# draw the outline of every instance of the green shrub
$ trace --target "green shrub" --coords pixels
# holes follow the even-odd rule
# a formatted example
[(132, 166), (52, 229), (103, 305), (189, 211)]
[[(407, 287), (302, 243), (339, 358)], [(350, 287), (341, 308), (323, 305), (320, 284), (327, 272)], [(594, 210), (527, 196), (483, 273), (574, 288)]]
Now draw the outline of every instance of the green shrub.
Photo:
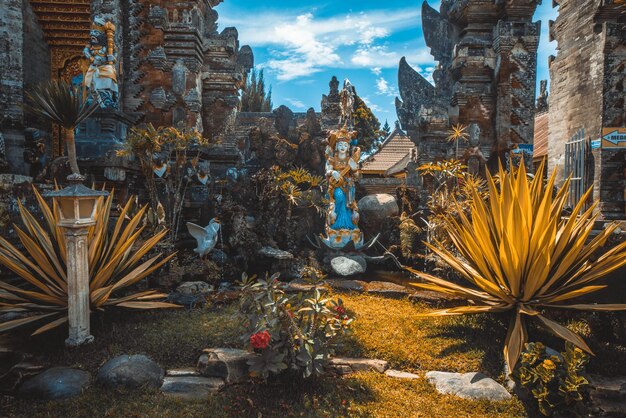
[(322, 374), (326, 364), (338, 345), (337, 337), (348, 333), (353, 320), (347, 313), (341, 299), (333, 300), (327, 297), (326, 293), (319, 285), (321, 278), (315, 275), (312, 279), (314, 285), (311, 291), (294, 295), (286, 295), (278, 280), (279, 274), (275, 274), (264, 280), (258, 279), (254, 276), (249, 278), (244, 274), (242, 281), (242, 293), (238, 315), (246, 331), (242, 338), (249, 348), (261, 355), (249, 361), (251, 375), (266, 378), (272, 373), (277, 374), (287, 369), (299, 371), (305, 377)]
[(560, 356), (548, 354), (545, 346), (541, 343), (528, 343), (525, 347), (519, 366), (513, 373), (513, 377), (525, 388), (529, 390), (537, 401), (540, 412), (545, 416), (583, 416), (585, 409), (584, 402), (588, 381), (582, 374), (590, 357), (571, 343), (566, 343), (566, 350)]

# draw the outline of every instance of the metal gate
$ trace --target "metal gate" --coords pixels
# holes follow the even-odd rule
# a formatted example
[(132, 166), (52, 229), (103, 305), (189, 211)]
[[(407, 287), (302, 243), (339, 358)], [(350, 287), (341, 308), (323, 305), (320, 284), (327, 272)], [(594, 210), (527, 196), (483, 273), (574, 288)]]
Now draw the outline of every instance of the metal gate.
[(585, 192), (586, 186), (586, 172), (585, 172), (588, 144), (585, 138), (584, 129), (580, 129), (577, 133), (573, 135), (565, 145), (565, 159), (564, 172), (565, 178), (571, 176), (567, 206), (573, 209), (580, 200)]

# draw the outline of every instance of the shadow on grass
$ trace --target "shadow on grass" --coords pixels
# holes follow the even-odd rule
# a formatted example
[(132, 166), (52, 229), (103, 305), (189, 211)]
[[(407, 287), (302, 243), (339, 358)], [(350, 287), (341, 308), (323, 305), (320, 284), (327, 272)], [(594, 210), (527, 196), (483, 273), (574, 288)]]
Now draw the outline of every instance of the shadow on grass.
[(278, 378), (274, 378), (264, 383), (249, 383), (231, 386), (202, 400), (179, 400), (166, 397), (155, 389), (147, 389), (130, 392), (109, 390), (93, 386), (79, 397), (63, 401), (50, 401), (52, 402), (0, 398), (0, 415), (16, 417), (46, 417), (51, 416), (78, 417), (93, 416), (190, 417), (310, 417), (347, 416), (350, 404), (363, 404), (375, 400), (374, 394), (366, 384), (352, 378), (342, 379), (327, 377), (314, 377), (304, 380), (291, 375), (285, 375)]
[(67, 326), (62, 326), (42, 335), (31, 337), (26, 333), (21, 334), (25, 341), (24, 350), (42, 358), (50, 365), (72, 366), (95, 372), (101, 364), (112, 357), (123, 354), (146, 354), (165, 368), (187, 366), (194, 366), (202, 350), (209, 347), (240, 347), (239, 332), (236, 321), (232, 317), (233, 307), (228, 306), (219, 310), (197, 309), (189, 311), (181, 309), (146, 311), (113, 310), (93, 315), (91, 332), (95, 339), (93, 343), (73, 349), (66, 348), (64, 342), (67, 337)]

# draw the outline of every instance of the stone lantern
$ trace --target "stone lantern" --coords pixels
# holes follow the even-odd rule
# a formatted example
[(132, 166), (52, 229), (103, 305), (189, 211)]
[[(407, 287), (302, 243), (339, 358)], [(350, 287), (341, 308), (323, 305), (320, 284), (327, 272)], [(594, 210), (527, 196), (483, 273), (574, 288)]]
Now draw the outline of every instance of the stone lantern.
[(87, 236), (89, 227), (95, 224), (95, 210), (98, 197), (107, 196), (108, 192), (90, 189), (81, 183), (86, 179), (79, 174), (73, 174), (67, 177), (70, 185), (62, 190), (46, 193), (44, 197), (51, 197), (57, 204), (60, 211), (60, 221), (57, 225), (65, 229), (67, 257), (68, 309), (69, 336), (66, 342), (66, 346), (78, 346), (93, 341), (93, 337), (90, 333), (90, 300), (88, 254), (88, 243)]

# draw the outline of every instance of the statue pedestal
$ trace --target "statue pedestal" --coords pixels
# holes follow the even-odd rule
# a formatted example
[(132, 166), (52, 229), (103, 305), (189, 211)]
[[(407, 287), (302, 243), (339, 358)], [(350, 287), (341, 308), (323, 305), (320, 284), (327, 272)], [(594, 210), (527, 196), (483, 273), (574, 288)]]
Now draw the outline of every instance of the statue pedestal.
[(101, 158), (106, 156), (109, 152), (120, 148), (121, 143), (125, 140), (130, 121), (126, 115), (118, 110), (114, 109), (98, 109), (95, 113), (84, 122), (80, 124), (76, 131), (75, 138), (77, 154), (80, 161), (87, 161)]

